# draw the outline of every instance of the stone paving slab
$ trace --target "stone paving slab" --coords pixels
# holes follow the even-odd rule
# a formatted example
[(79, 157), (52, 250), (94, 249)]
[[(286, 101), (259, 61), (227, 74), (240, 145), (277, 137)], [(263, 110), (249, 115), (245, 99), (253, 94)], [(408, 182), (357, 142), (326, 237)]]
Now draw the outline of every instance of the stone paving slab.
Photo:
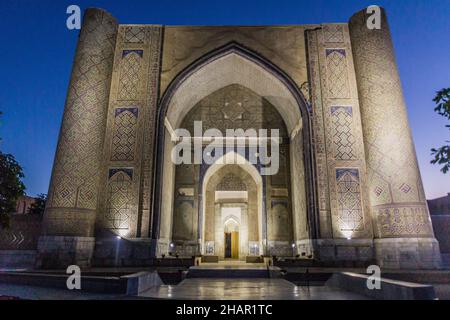
[(140, 297), (159, 299), (205, 300), (367, 300), (368, 298), (364, 296), (328, 287), (300, 287), (282, 279), (206, 279), (196, 278), (183, 280), (179, 285), (166, 285), (151, 289), (142, 293)]

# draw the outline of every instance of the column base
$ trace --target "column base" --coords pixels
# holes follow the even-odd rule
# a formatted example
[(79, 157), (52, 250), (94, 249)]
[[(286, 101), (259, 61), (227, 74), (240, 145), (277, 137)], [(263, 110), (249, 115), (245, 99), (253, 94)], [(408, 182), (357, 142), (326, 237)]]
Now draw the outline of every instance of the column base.
[(387, 238), (385, 239), (375, 239), (374, 241), (377, 264), (382, 268), (403, 269), (437, 269), (441, 268), (441, 257), (439, 248), (439, 244), (436, 239), (432, 238)]
[(328, 261), (337, 263), (340, 262), (355, 262), (363, 264), (366, 264), (374, 261), (373, 239), (320, 239), (315, 241), (315, 253), (314, 258), (321, 261)]
[(299, 240), (295, 241), (296, 248), (296, 255), (303, 259), (313, 259), (314, 257), (314, 245), (313, 240), (309, 239), (305, 239), (303, 240)]
[(169, 246), (168, 253), (169, 255), (182, 257), (183, 258), (188, 257), (186, 258), (190, 258), (193, 256), (198, 256), (200, 253), (198, 241), (183, 241), (173, 240), (173, 247)]
[(164, 256), (169, 256), (169, 250), (171, 241), (167, 239), (151, 239), (151, 253), (152, 257), (156, 257), (156, 258)]
[(92, 265), (96, 267), (142, 267), (151, 265), (153, 263), (152, 248), (152, 240), (147, 238), (108, 238), (96, 238), (95, 250), (92, 261)]
[(277, 241), (269, 240), (268, 243), (268, 248), (267, 252), (269, 256), (286, 257), (292, 257), (296, 255), (296, 248), (292, 246), (292, 242), (286, 241)]
[(90, 266), (95, 244), (95, 237), (59, 236), (40, 236), (38, 243), (38, 252), (36, 260), (36, 267), (42, 269), (61, 268), (65, 269), (71, 265), (77, 265), (82, 268)]

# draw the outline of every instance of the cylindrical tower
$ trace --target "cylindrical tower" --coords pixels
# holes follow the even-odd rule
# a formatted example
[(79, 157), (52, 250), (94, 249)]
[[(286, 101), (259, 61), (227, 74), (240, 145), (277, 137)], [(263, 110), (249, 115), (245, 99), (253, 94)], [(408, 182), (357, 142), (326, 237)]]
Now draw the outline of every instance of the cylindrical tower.
[(380, 8), (380, 29), (373, 28), (372, 24), (377, 18), (377, 11), (369, 13), (364, 9), (350, 18), (349, 26), (358, 90), (368, 171), (368, 183), (374, 227), (376, 257), (380, 266), (398, 268), (421, 268), (438, 267), (440, 263), (439, 246), (434, 236), (420, 175), (416, 154), (408, 122), (407, 113), (395, 58), (389, 27), (384, 9)]
[(94, 246), (94, 227), (97, 204), (97, 198), (101, 168), (103, 144), (111, 80), (118, 23), (109, 13), (98, 9), (87, 9), (84, 15), (83, 24), (80, 33), (71, 76), (52, 174), (44, 218), (43, 232), (38, 245), (38, 266), (44, 267), (66, 266), (70, 264), (89, 265)]

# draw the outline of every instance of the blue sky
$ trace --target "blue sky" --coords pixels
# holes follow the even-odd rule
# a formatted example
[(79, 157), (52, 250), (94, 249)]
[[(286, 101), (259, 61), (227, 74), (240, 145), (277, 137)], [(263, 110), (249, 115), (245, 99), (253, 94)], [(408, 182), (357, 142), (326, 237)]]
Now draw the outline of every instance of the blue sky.
[(0, 56), (1, 65), (0, 74), (0, 110), (4, 113), (0, 127), (1, 151), (14, 154), (24, 168), (27, 193), (31, 195), (47, 192), (69, 77), (77, 39), (78, 31), (70, 31), (65, 26), (67, 5), (76, 4), (83, 9), (90, 7), (100, 7), (109, 11), (122, 23), (146, 23), (180, 25), (254, 25), (301, 24), (331, 22), (346, 22), (353, 13), (371, 4), (383, 5), (387, 10), (392, 33), (420, 167), (427, 197), (431, 199), (450, 192), (450, 174), (443, 175), (437, 166), (430, 165), (430, 149), (434, 146), (439, 146), (450, 138), (445, 119), (434, 113), (432, 99), (436, 91), (444, 87), (450, 87), (450, 0), (394, 0), (380, 1), (350, 0), (294, 0), (258, 1), (230, 0), (224, 1), (208, 0), (135, 1), (131, 0), (109, 1), (0, 0), (0, 26), (2, 33)]

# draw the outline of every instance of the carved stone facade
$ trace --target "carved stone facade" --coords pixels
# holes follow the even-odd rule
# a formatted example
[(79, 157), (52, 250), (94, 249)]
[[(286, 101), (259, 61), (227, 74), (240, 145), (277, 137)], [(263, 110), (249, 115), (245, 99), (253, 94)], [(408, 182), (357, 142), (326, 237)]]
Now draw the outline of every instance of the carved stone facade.
[[(233, 241), (239, 259), (260, 255), (293, 256), (323, 260), (369, 262), (375, 260), (387, 267), (437, 267), (439, 250), (432, 229), (409, 127), (387, 23), (384, 14), (381, 30), (367, 30), (364, 12), (357, 13), (348, 23), (277, 27), (198, 27), (143, 25), (118, 25), (110, 15), (99, 9), (90, 9), (86, 12), (75, 59), (53, 171), (38, 258), (41, 266), (75, 263), (103, 265), (147, 265), (155, 257), (166, 255), (192, 256), (202, 254), (227, 258), (228, 242)], [(202, 121), (203, 129), (278, 129), (280, 134), (279, 169), (275, 175), (264, 176), (264, 163), (252, 163), (248, 144), (241, 153), (236, 147), (222, 156), (235, 160), (225, 165), (219, 162), (175, 165), (171, 162), (171, 150), (179, 138), (174, 130), (182, 128), (195, 135), (194, 121)], [(116, 255), (117, 241), (123, 241), (126, 252)], [(201, 151), (206, 149), (206, 140), (200, 140)]]

